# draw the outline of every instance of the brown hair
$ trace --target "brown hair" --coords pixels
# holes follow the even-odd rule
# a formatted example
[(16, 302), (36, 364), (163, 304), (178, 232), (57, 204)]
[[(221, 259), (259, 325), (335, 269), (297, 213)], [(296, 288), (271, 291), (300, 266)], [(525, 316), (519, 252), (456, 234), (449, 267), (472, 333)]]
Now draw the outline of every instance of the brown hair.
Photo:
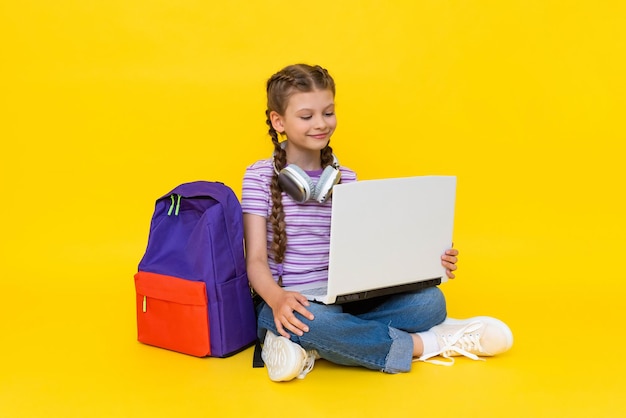
[[(276, 170), (280, 172), (286, 165), (286, 153), (280, 144), (278, 132), (273, 128), (270, 118), (270, 112), (274, 111), (280, 115), (284, 115), (290, 96), (298, 92), (310, 92), (316, 90), (330, 90), (335, 96), (335, 83), (327, 70), (319, 66), (312, 66), (305, 64), (295, 64), (284, 68), (272, 76), (267, 82), (267, 99), (266, 122), (269, 127), (269, 134), (274, 145), (274, 162)], [(278, 183), (278, 174), (274, 173), (271, 184), (272, 209), (270, 219), (273, 230), (273, 241), (270, 248), (275, 263), (279, 265), (283, 263), (287, 245), (287, 241), (282, 200), (282, 191)], [(328, 145), (320, 151), (321, 164), (323, 168), (333, 163), (333, 155), (332, 148)], [(282, 285), (282, 269), (280, 269), (278, 283)]]

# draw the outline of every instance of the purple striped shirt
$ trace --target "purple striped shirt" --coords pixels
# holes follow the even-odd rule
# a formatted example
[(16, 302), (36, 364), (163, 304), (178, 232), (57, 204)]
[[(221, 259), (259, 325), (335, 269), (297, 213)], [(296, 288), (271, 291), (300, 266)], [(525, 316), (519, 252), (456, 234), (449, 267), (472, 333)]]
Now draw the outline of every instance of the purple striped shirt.
[[(283, 264), (283, 285), (288, 286), (303, 284), (327, 280), (329, 256), (332, 195), (323, 205), (311, 200), (301, 204), (294, 201), (283, 191), (282, 200), (285, 215), (287, 242), (287, 247)], [(271, 213), (271, 197), (270, 188), (272, 176), (274, 175), (273, 161), (272, 158), (258, 161), (247, 168), (243, 179), (242, 200), (242, 206), (243, 212), (264, 217), (267, 221), (267, 240), (270, 270), (274, 278), (278, 279), (279, 268), (272, 258), (270, 247), (273, 237), (273, 230), (269, 217)], [(355, 172), (345, 167), (340, 167), (342, 183), (355, 182), (356, 178)], [(314, 184), (319, 180), (323, 170), (307, 171)]]

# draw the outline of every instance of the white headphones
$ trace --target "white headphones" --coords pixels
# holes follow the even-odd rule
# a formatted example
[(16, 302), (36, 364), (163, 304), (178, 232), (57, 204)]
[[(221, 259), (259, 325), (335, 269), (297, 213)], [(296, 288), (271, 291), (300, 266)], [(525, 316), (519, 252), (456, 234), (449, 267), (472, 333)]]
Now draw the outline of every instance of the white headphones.
[[(278, 172), (274, 161), (274, 170), (278, 176), (278, 182), (282, 190), (292, 198), (295, 202), (302, 203), (312, 199), (319, 203), (323, 203), (332, 195), (332, 188), (341, 180), (341, 173), (339, 169), (339, 162), (333, 153), (333, 163), (325, 168), (322, 173), (316, 185), (303, 169), (294, 164), (290, 164)], [(281, 147), (285, 147), (287, 141), (282, 141)]]

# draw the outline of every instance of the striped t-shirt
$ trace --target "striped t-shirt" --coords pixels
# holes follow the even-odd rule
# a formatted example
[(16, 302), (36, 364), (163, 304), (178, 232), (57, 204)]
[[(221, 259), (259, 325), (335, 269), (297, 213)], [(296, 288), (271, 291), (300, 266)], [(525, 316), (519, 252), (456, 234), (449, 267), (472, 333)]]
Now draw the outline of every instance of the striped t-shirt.
[[(282, 275), (283, 285), (288, 286), (327, 280), (328, 273), (332, 195), (325, 203), (320, 204), (315, 201), (300, 203), (294, 201), (283, 191), (282, 198), (286, 226), (287, 244), (285, 256), (282, 266)], [(242, 206), (243, 212), (264, 217), (267, 221), (267, 240), (269, 259), (269, 266), (274, 279), (278, 281), (279, 267), (274, 261), (270, 249), (273, 238), (273, 230), (269, 217), (272, 209), (270, 186), (274, 174), (273, 159), (259, 160), (247, 168), (243, 179), (242, 200)], [(354, 171), (344, 167), (340, 167), (341, 175), (341, 183), (356, 182), (356, 175)], [(319, 179), (323, 170), (306, 171), (315, 185)]]

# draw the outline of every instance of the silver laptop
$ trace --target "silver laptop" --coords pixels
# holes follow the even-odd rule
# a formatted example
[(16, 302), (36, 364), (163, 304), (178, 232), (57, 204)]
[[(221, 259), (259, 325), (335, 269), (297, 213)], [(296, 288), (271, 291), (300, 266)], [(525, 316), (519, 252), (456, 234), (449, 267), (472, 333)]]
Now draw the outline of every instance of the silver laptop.
[(419, 176), (413, 177), (367, 180), (337, 185), (333, 188), (329, 270), (327, 284), (320, 288), (320, 284), (291, 286), (287, 289), (300, 292), (310, 300), (329, 304), (351, 302), (389, 294), (417, 290), (425, 287), (438, 285), (448, 279), (441, 263), (441, 256), (452, 244), (456, 183), (456, 176)]

